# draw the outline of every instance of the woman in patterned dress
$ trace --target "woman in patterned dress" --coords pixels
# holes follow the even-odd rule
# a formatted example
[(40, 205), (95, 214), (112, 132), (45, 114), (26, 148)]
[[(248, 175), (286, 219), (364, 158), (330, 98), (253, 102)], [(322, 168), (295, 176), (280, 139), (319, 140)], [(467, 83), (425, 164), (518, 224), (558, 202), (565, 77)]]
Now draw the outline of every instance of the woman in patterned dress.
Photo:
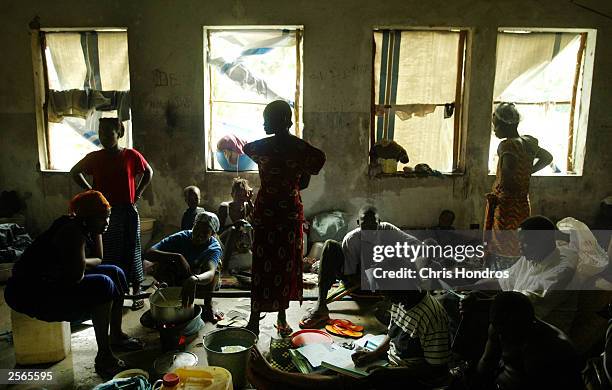
[(317, 175), (325, 163), (325, 154), (301, 139), (290, 134), (292, 111), (287, 103), (279, 100), (268, 104), (264, 111), (264, 128), (267, 134), (274, 135), (246, 144), (243, 151), (258, 164), (261, 186), (256, 199), (253, 220), (254, 233), (251, 301), (251, 316), (247, 328), (259, 334), (259, 312), (278, 312), (277, 327), (279, 334), (284, 336), (292, 332), (286, 320), (285, 310), (289, 307), (289, 300), (302, 300), (302, 226), (304, 219), (300, 191), (307, 187), (311, 175)]
[(538, 140), (530, 136), (519, 136), (517, 129), (520, 120), (520, 116), (513, 103), (500, 103), (495, 110), (492, 120), (496, 137), (503, 139), (499, 145), (497, 152), (499, 158), (492, 192), (485, 195), (487, 202), (486, 207), (484, 229), (489, 253), (502, 256), (511, 257), (520, 256), (520, 248), (515, 232), (523, 220), (530, 216), (530, 207), (528, 194), (531, 174), (543, 169), (551, 163), (553, 158), (549, 152), (538, 146)]

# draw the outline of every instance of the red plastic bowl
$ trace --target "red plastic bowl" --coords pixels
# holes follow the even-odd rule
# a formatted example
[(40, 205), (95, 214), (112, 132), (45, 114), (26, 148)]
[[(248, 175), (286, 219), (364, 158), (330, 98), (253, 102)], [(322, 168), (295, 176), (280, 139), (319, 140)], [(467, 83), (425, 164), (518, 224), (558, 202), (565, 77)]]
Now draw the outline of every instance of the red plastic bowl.
[(291, 339), (292, 344), (294, 348), (298, 348), (305, 345), (319, 343), (332, 344), (333, 340), (331, 336), (327, 333), (321, 330), (315, 329), (304, 329), (296, 332), (292, 334)]

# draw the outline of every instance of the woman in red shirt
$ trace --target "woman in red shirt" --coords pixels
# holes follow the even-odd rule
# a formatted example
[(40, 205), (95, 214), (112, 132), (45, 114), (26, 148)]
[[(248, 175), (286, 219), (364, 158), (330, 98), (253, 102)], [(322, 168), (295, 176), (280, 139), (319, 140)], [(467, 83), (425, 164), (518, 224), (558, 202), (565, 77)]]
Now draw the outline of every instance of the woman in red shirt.
[[(99, 138), (103, 149), (89, 153), (71, 169), (71, 174), (78, 185), (87, 190), (94, 189), (102, 192), (112, 206), (109, 228), (103, 236), (104, 246), (104, 261), (119, 265), (127, 275), (135, 296), (140, 293), (140, 284), (144, 278), (141, 253), (140, 234), (140, 222), (136, 204), (141, 197), (143, 191), (150, 182), (153, 173), (152, 169), (143, 156), (135, 149), (123, 148), (118, 145), (118, 141), (125, 133), (123, 125), (117, 118), (101, 118), (99, 125)], [(144, 306), (142, 299), (135, 299), (132, 306), (132, 310), (138, 310)], [(84, 174), (90, 174), (93, 178), (93, 186), (85, 179)]]

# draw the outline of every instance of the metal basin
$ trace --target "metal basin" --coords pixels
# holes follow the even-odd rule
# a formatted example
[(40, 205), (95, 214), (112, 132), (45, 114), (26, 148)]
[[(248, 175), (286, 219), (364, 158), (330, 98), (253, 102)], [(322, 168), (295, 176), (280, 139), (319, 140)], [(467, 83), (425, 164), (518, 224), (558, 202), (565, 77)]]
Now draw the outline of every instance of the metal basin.
[(149, 298), (152, 318), (157, 324), (175, 324), (182, 323), (191, 319), (194, 317), (194, 305), (186, 308), (182, 308), (181, 295), (182, 287), (168, 287), (159, 289)]

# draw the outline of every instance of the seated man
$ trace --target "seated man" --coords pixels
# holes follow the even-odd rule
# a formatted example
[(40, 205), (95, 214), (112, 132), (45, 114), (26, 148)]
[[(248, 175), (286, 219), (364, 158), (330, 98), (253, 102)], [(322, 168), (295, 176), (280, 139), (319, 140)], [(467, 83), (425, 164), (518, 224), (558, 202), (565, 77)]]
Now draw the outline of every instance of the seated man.
[(432, 229), (437, 230), (453, 230), (456, 228), (454, 228), (453, 224), (455, 220), (455, 215), (453, 211), (452, 210), (444, 209), (440, 214), (438, 219), (438, 223), (436, 226), (432, 227)]
[(122, 269), (114, 265), (102, 264), (102, 235), (109, 226), (110, 205), (100, 192), (89, 190), (75, 196), (70, 203), (71, 215), (60, 217), (29, 246), (14, 266), (12, 275), (4, 291), (7, 304), (14, 310), (46, 322), (75, 321), (91, 316), (98, 348), (94, 366), (97, 373), (106, 380), (126, 368), (125, 363), (114, 355), (113, 349), (140, 350), (145, 345), (139, 340), (130, 337), (122, 332), (122, 311), (124, 296), (129, 289)]
[(491, 309), (488, 341), (477, 369), (480, 384), (486, 389), (494, 388), (508, 390), (517, 389), (584, 389), (581, 373), (583, 366), (572, 344), (560, 330), (538, 319), (534, 314), (533, 306), (526, 296), (517, 292), (502, 292), (495, 297)]
[(300, 324), (300, 328), (321, 328), (329, 319), (327, 303), (327, 296), (331, 287), (337, 279), (341, 279), (345, 286), (355, 288), (361, 284), (361, 276), (360, 272), (362, 247), (366, 242), (362, 240), (361, 231), (394, 231), (398, 234), (396, 241), (404, 240), (412, 241), (416, 238), (403, 233), (400, 229), (389, 223), (379, 221), (378, 212), (374, 206), (364, 206), (359, 213), (360, 217), (358, 221), (359, 227), (347, 233), (341, 244), (333, 240), (326, 240), (321, 255), (318, 286), (319, 292), (317, 303), (313, 310), (303, 318)]
[(222, 249), (214, 234), (219, 230), (219, 221), (215, 214), (208, 212), (202, 212), (196, 216), (194, 225), (192, 230), (184, 230), (168, 236), (150, 248), (146, 253), (146, 257), (150, 262), (147, 267), (156, 280), (167, 283), (171, 286), (183, 286), (182, 295), (183, 305), (187, 306), (193, 304), (197, 286), (204, 290), (204, 305), (202, 315), (203, 320), (214, 322), (220, 318), (213, 312), (211, 292), (217, 287), (219, 280), (218, 276), (222, 254)]
[(521, 223), (518, 234), (522, 256), (513, 266), (508, 269), (508, 278), (492, 279), (483, 279), (466, 288), (474, 288), (484, 290), (518, 291), (527, 296), (533, 305), (537, 316), (568, 333), (576, 311), (576, 295), (571, 291), (563, 291), (570, 285), (576, 272), (578, 257), (576, 251), (566, 246), (556, 247), (556, 227), (548, 218), (541, 216), (533, 216), (526, 219)]
[(352, 356), (356, 367), (388, 357), (389, 365), (385, 367), (375, 367), (367, 377), (356, 379), (351, 377), (288, 373), (276, 369), (269, 365), (255, 348), (252, 353), (247, 370), (249, 381), (259, 389), (277, 389), (282, 388), (323, 390), (344, 388), (361, 389), (387, 389), (397, 387), (401, 382), (402, 388), (421, 389), (444, 385), (448, 379), (448, 364), (450, 352), (447, 314), (441, 304), (426, 291), (406, 291), (384, 291), (383, 293), (391, 302), (391, 321), (386, 338), (376, 350), (368, 352), (364, 351), (357, 352)]

